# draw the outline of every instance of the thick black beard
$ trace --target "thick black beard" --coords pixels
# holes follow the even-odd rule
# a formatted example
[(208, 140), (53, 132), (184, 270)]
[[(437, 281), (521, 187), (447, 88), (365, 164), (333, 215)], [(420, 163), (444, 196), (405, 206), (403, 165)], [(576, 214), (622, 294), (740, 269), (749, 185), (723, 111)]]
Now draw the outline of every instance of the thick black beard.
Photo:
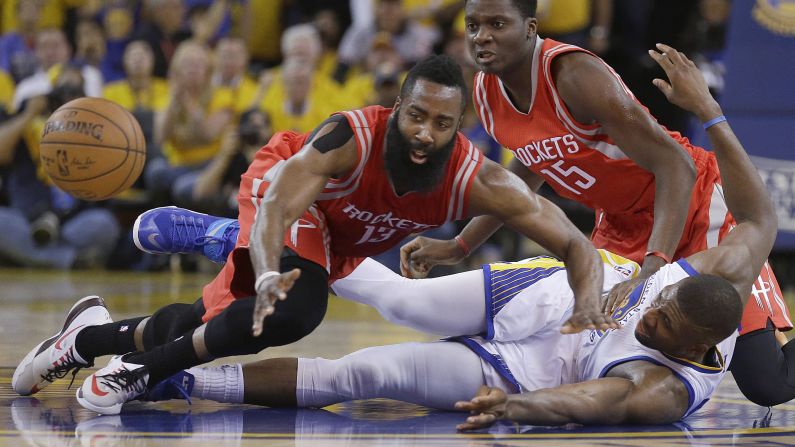
[(385, 168), (396, 192), (400, 195), (410, 192), (429, 192), (434, 190), (439, 184), (444, 174), (456, 141), (455, 136), (447, 143), (439, 149), (427, 151), (427, 158), (426, 163), (419, 165), (411, 161), (410, 154), (410, 149), (427, 149), (422, 146), (413, 143), (402, 134), (398, 127), (396, 114), (389, 118), (385, 140)]

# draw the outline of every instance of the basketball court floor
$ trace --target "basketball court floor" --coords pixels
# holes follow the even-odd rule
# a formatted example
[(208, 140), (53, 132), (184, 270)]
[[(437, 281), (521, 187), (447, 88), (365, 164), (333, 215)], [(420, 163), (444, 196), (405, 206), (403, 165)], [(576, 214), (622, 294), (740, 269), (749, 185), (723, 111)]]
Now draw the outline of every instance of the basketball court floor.
[[(433, 411), (422, 407), (388, 400), (357, 401), (317, 410), (287, 410), (220, 404), (205, 401), (128, 404), (120, 416), (99, 416), (78, 406), (73, 393), (88, 371), (80, 371), (71, 390), (67, 378), (32, 397), (17, 397), (9, 385), (14, 367), (30, 348), (56, 331), (73, 302), (87, 294), (103, 295), (114, 319), (148, 314), (159, 307), (176, 301), (193, 302), (209, 277), (200, 274), (76, 272), (66, 273), (0, 269), (0, 446), (245, 446), (256, 445), (309, 447), (320, 446), (522, 446), (527, 445), (674, 446), (795, 445), (795, 402), (778, 406), (770, 412), (743, 399), (729, 375), (711, 401), (693, 416), (680, 423), (666, 426), (581, 427), (547, 428), (501, 424), (482, 432), (459, 434), (454, 426), (466, 417), (461, 413)], [(333, 298), (326, 321), (312, 335), (292, 346), (268, 350), (259, 356), (224, 359), (228, 362), (279, 356), (321, 356), (333, 358), (366, 346), (433, 339), (413, 331), (386, 323), (371, 308)], [(108, 356), (96, 360), (97, 366), (105, 366)]]

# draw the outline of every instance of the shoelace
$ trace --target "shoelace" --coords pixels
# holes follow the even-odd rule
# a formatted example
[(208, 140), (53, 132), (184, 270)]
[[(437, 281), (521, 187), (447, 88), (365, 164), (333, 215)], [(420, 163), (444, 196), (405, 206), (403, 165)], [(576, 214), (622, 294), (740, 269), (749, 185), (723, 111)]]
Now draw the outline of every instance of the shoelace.
[(143, 372), (143, 368), (137, 369), (133, 371), (128, 370), (126, 367), (121, 367), (121, 369), (109, 374), (100, 377), (102, 378), (101, 383), (115, 391), (133, 391), (139, 394), (146, 391), (146, 384), (141, 376)]
[(205, 244), (205, 233), (206, 229), (202, 218), (186, 217), (181, 215), (177, 216), (171, 215), (172, 226), (171, 231), (171, 240), (175, 242), (181, 252), (192, 251), (196, 245), (200, 246)]
[(70, 348), (62, 358), (63, 361), (54, 367), (47, 370), (47, 374), (41, 375), (42, 379), (51, 383), (58, 379), (65, 377), (68, 372), (73, 369), (72, 378), (67, 388), (70, 389), (79, 371), (84, 368), (93, 366), (93, 362), (85, 365), (77, 361), (72, 350)]

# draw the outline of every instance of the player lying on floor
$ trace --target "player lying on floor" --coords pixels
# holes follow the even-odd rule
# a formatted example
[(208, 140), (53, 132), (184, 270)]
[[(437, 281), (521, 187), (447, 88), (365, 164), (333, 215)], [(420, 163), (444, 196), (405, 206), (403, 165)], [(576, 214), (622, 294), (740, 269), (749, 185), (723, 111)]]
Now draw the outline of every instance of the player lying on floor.
[[(486, 302), (479, 326), (472, 316), (467, 323), (485, 336), (460, 337), (433, 343), (409, 343), (365, 349), (336, 360), (282, 358), (241, 365), (190, 369), (169, 384), (189, 384), (184, 390), (194, 396), (216, 400), (275, 406), (320, 407), (347, 400), (381, 397), (398, 399), (438, 408), (466, 410), (473, 413), (459, 429), (478, 429), (502, 418), (536, 425), (581, 424), (659, 424), (672, 422), (695, 412), (714, 393), (730, 362), (744, 301), (772, 246), (777, 228), (774, 210), (758, 174), (726, 122), (720, 122), (707, 129), (719, 161), (727, 204), (739, 223), (718, 246), (665, 266), (642, 284), (612, 314), (622, 329), (565, 335), (558, 332), (573, 304), (563, 264), (545, 257), (512, 264), (496, 264), (455, 276), (411, 281), (394, 274), (387, 280), (385, 269), (372, 261), (358, 274), (334, 284), (348, 296), (378, 302), (402, 294), (420, 302), (431, 302), (440, 291), (453, 295), (463, 309), (476, 309), (475, 301)], [(698, 68), (684, 58), (663, 66), (672, 84), (657, 84), (670, 100), (706, 121), (722, 115), (720, 108), (710, 96)], [(604, 254), (606, 274), (603, 290), (610, 290), (611, 282), (636, 271), (638, 265)], [(466, 314), (450, 315), (428, 308), (428, 321), (466, 318)], [(156, 399), (173, 395), (173, 391), (161, 386), (149, 398)], [(431, 323), (431, 330), (438, 333), (438, 323)], [(656, 53), (652, 56), (659, 61), (664, 55)]]

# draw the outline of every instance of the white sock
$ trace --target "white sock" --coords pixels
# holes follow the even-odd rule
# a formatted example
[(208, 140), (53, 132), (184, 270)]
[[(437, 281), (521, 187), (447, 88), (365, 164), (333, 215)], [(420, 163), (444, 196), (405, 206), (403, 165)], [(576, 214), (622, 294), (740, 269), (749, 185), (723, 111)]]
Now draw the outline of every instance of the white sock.
[(195, 381), (191, 396), (203, 399), (207, 399), (219, 402), (234, 403), (243, 403), (244, 380), (241, 364), (227, 365), (205, 367), (194, 367), (186, 371), (194, 376)]

